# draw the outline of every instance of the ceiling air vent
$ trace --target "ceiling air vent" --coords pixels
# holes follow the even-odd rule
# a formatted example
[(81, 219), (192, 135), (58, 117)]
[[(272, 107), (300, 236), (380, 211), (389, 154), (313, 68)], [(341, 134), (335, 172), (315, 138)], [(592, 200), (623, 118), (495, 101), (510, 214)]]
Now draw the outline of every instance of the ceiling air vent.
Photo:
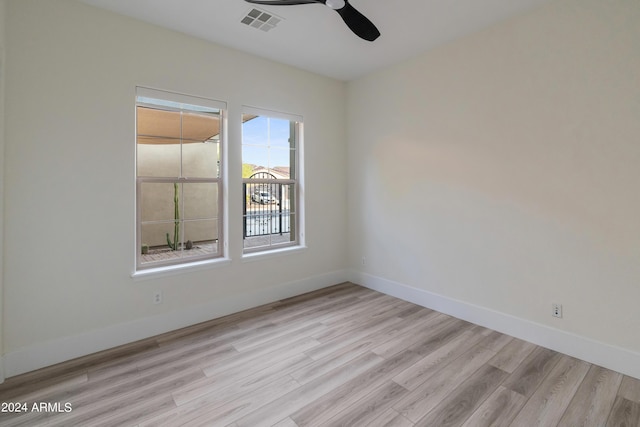
[(282, 19), (282, 18), (274, 16), (274, 15), (265, 11), (256, 8), (252, 8), (241, 21), (244, 24), (263, 31), (267, 32), (274, 28)]

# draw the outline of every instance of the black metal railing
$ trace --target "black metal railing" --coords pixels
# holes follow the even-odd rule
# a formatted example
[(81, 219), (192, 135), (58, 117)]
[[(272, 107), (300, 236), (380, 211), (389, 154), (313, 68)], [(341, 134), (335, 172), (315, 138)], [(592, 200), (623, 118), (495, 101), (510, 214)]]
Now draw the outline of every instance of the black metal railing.
[(243, 185), (243, 193), (245, 198), (243, 212), (243, 238), (258, 236), (289, 233), (291, 230), (291, 216), (289, 190), (289, 185), (280, 183), (266, 183), (262, 182), (254, 183), (245, 183)]

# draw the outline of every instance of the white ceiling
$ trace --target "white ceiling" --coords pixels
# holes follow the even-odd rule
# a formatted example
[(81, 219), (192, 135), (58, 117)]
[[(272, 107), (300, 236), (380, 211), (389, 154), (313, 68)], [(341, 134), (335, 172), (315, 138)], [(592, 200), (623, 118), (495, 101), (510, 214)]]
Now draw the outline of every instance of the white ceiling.
[[(286, 6), (262, 6), (252, 5), (242, 0), (80, 0), (86, 3), (276, 61), (342, 80), (350, 80), (391, 64), (410, 58), (430, 49), (487, 27), (497, 22), (525, 12), (553, 0), (350, 0), (351, 4), (373, 22), (382, 34), (375, 42), (367, 42), (357, 37), (348, 29), (336, 12), (321, 4)], [(284, 19), (274, 30), (266, 32), (252, 28), (239, 22), (253, 6), (262, 9)]]

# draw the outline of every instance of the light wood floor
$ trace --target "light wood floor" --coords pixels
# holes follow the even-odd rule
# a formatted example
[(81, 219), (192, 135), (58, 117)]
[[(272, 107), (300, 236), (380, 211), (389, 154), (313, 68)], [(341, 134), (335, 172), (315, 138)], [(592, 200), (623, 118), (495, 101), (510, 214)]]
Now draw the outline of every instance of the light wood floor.
[[(629, 377), (433, 311), (351, 284), (343, 284), (275, 303), (7, 380), (0, 388), (0, 402), (27, 402), (29, 411), (34, 403), (46, 402), (61, 412), (0, 413), (1, 426), (233, 426), (278, 426), (468, 426), (640, 426), (640, 381)], [(67, 402), (73, 410), (64, 413)]]

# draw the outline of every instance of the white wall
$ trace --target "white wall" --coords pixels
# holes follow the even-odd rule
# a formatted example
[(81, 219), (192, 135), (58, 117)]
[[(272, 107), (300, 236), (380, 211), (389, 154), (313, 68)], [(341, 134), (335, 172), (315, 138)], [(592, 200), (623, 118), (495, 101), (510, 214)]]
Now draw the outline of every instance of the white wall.
[(5, 0), (0, 0), (0, 383), (4, 381), (4, 361), (3, 332), (4, 328), (3, 311), (4, 302), (3, 297), (4, 269), (3, 264), (4, 220), (4, 144), (4, 128), (4, 103), (5, 59)]
[[(344, 83), (304, 72), (67, 0), (10, 0), (7, 5), (6, 149), (4, 346), (8, 376), (250, 306), (337, 282), (347, 277), (345, 106), (346, 92)], [(135, 282), (130, 276), (134, 267), (135, 184), (134, 169), (134, 99), (136, 84), (227, 101), (229, 106), (229, 153), (234, 162), (229, 165), (229, 250), (232, 261), (226, 266)], [(307, 250), (266, 260), (242, 262), (241, 191), (241, 174), (240, 151), (241, 108), (243, 104), (303, 115), (305, 120)], [(151, 305), (153, 291), (163, 291), (164, 304)]]
[[(350, 262), (362, 282), (380, 283), (422, 293), (428, 299), (454, 301), (459, 311), (478, 309), (490, 317), (496, 315), (552, 333), (624, 351), (640, 362), (640, 190), (640, 3), (636, 0), (559, 0), (530, 13), (348, 84)], [(551, 318), (551, 302), (563, 303), (564, 319)], [(505, 323), (503, 329), (516, 332)], [(640, 375), (637, 362), (634, 375)]]

